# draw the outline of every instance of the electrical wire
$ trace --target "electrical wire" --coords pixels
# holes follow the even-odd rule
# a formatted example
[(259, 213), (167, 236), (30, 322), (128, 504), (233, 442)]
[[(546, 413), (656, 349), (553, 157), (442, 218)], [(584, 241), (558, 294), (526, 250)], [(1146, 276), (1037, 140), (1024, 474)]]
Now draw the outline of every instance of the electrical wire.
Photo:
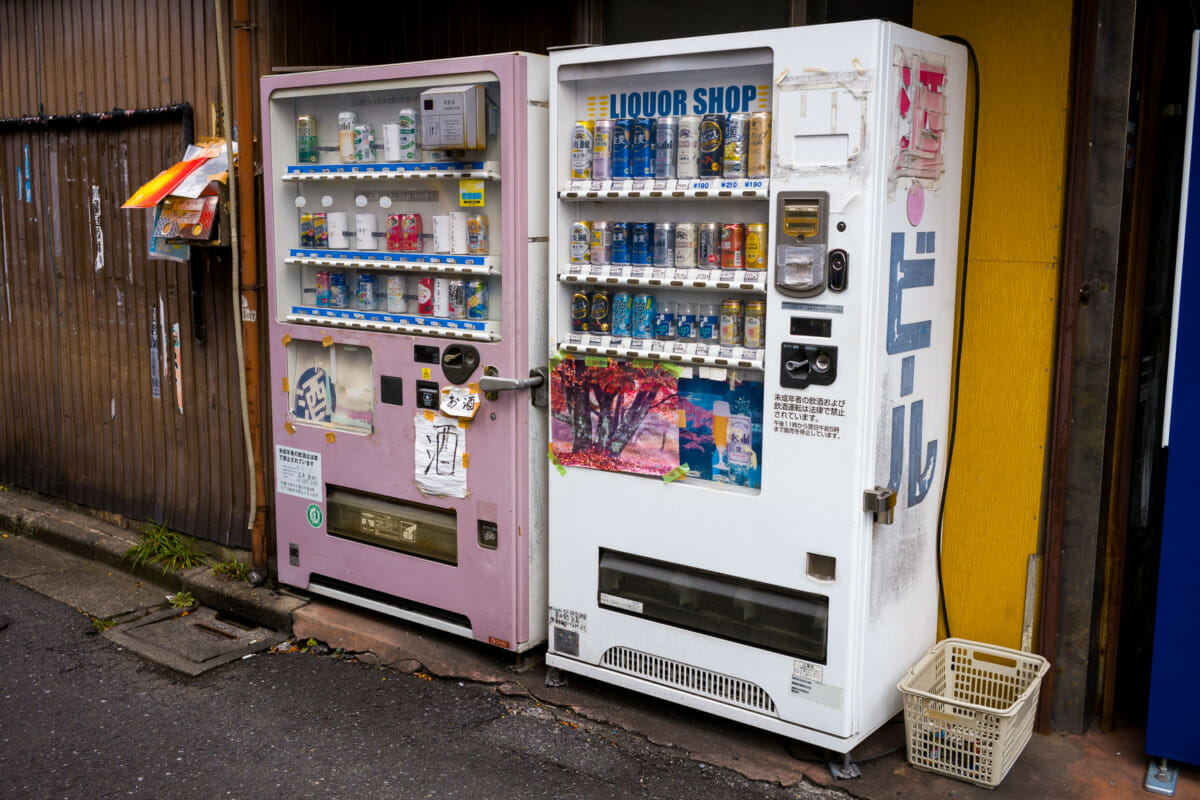
[(981, 92), (978, 60), (972, 45), (964, 38), (952, 35), (942, 35), (943, 39), (963, 45), (967, 50), (975, 81), (975, 98), (972, 128), (972, 140), (969, 183), (961, 275), (959, 284), (958, 319), (956, 338), (951, 416), (942, 489), (938, 512), (936, 554), (940, 612), (947, 639), (951, 636), (951, 631), (946, 602), (942, 553), (945, 507), (957, 427), (961, 366), (966, 305), (965, 305), (975, 185)]

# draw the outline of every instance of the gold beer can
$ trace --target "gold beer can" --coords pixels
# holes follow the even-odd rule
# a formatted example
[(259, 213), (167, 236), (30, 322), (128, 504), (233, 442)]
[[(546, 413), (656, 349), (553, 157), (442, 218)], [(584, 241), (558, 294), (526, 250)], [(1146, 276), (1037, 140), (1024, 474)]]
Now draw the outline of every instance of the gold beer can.
[(582, 120), (575, 122), (572, 133), (571, 175), (572, 179), (590, 179), (593, 175), (592, 170), (594, 150), (594, 122), (590, 120)]
[(743, 324), (743, 346), (753, 348), (762, 348), (764, 344), (765, 312), (766, 306), (764, 301), (748, 301), (744, 303)]
[(751, 115), (750, 122), (748, 163), (747, 178), (765, 178), (770, 176), (771, 134), (771, 112), (756, 112)]
[(745, 258), (744, 265), (745, 269), (762, 270), (767, 269), (767, 254), (769, 246), (767, 235), (767, 223), (750, 223), (746, 225), (745, 242)]

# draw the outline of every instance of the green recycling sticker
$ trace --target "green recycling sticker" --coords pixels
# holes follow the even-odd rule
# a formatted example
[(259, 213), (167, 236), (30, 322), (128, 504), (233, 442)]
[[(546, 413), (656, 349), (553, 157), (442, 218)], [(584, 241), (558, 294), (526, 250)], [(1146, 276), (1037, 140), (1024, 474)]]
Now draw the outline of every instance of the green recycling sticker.
[(320, 507), (315, 503), (309, 505), (306, 513), (307, 519), (311, 527), (316, 528), (322, 527), (323, 519), (323, 513)]

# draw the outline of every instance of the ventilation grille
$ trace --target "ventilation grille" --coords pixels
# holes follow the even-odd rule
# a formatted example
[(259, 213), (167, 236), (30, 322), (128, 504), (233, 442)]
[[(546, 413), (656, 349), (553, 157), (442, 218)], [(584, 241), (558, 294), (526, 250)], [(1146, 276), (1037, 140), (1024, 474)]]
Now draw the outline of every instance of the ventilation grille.
[(657, 683), (670, 686), (753, 711), (778, 716), (775, 704), (767, 692), (754, 683), (623, 647), (612, 647), (605, 652), (601, 664), (614, 670), (644, 678)]

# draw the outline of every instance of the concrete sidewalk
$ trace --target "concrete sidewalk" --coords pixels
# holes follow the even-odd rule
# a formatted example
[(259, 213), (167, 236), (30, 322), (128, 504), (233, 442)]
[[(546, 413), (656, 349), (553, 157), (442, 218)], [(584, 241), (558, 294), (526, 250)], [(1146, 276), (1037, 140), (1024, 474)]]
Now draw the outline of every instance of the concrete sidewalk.
[[(517, 672), (510, 653), (348, 606), (312, 599), (284, 587), (250, 587), (243, 582), (217, 579), (207, 567), (164, 573), (155, 565), (133, 568), (123, 554), (140, 538), (135, 532), (23, 492), (3, 491), (0, 497), (0, 575), (72, 606), (98, 619), (129, 620), (165, 608), (167, 594), (186, 589), (203, 605), (294, 636), (299, 642), (314, 639), (371, 663), (401, 671), (492, 685), (501, 694), (524, 696), (627, 731), (701, 762), (727, 768), (751, 779), (828, 791), (829, 797), (886, 798), (1052, 798), (1100, 800), (1142, 796), (1146, 765), (1142, 732), (1135, 730), (1081, 736), (1035, 734), (1002, 785), (994, 791), (912, 769), (904, 758), (902, 721), (887, 724), (851, 755), (863, 771), (860, 779), (835, 782), (819, 750), (761, 731), (576, 676), (564, 687), (547, 687), (540, 658), (529, 671)], [(1175, 797), (1200, 798), (1200, 771), (1184, 765)], [(219, 561), (235, 552), (213, 553)]]

